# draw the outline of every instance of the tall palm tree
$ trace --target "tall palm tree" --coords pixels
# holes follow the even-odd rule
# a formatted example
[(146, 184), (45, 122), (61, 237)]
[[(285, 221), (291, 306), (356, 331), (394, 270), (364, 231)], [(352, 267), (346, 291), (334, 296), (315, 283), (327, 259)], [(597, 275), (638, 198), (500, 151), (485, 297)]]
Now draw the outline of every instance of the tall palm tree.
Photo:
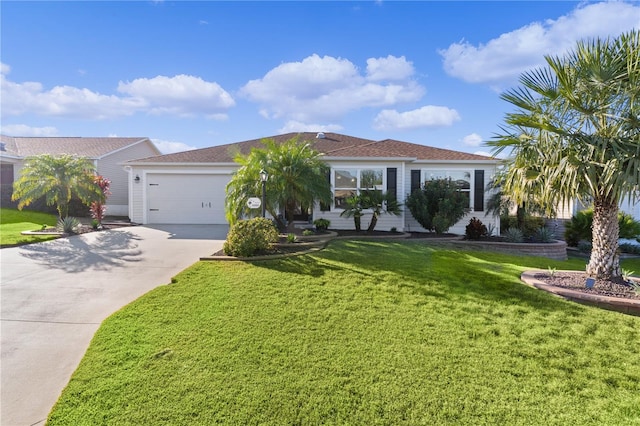
[(321, 158), (321, 154), (313, 149), (309, 143), (293, 138), (280, 144), (271, 139), (263, 140), (264, 148), (255, 148), (247, 155), (238, 154), (234, 160), (241, 165), (240, 169), (236, 172), (227, 186), (226, 209), (227, 219), (232, 223), (243, 217), (256, 214), (246, 207), (247, 199), (261, 193), (260, 171), (265, 170), (268, 174), (268, 181), (266, 187), (266, 209), (274, 218), (278, 218), (278, 209), (284, 209), (286, 218), (291, 228), (296, 209), (311, 207), (316, 202), (330, 203), (332, 196), (330, 185), (326, 177), (330, 168)]
[(524, 73), (520, 79), (521, 87), (506, 92), (501, 97), (516, 107), (516, 111), (506, 115), (504, 132), (491, 142), (497, 155), (504, 150), (511, 150), (506, 172), (501, 179), (502, 189), (519, 203), (532, 196), (549, 209), (576, 199), (594, 204), (592, 253), (585, 272), (602, 279), (621, 275), (618, 252), (618, 210), (620, 201), (626, 198), (635, 199), (640, 183), (640, 33), (635, 30), (613, 39), (597, 39), (579, 42), (574, 50), (562, 56), (546, 56), (547, 67)]
[(99, 186), (95, 184), (95, 166), (89, 159), (66, 155), (59, 156), (45, 155), (40, 155), (26, 158), (19, 179), (14, 182), (12, 199), (19, 201), (17, 208), (20, 209), (43, 197), (48, 206), (55, 205), (60, 219), (68, 217), (69, 202), (74, 195), (87, 205), (94, 201), (103, 201), (103, 195)]

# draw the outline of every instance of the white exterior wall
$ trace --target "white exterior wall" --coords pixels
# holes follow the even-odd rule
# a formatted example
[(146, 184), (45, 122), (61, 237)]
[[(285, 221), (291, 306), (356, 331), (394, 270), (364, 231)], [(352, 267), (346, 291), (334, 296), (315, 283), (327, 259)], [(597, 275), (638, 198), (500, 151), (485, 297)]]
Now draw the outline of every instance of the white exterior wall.
[[(396, 194), (401, 205), (402, 212), (400, 216), (382, 214), (377, 222), (376, 230), (388, 231), (395, 227), (398, 231), (417, 232), (427, 232), (413, 218), (404, 204), (411, 187), (411, 169), (422, 169), (462, 170), (471, 172), (471, 188), (474, 187), (474, 170), (481, 169), (485, 171), (485, 177), (484, 188), (495, 173), (494, 165), (479, 164), (411, 164), (407, 165), (400, 161), (371, 161), (367, 162), (353, 161), (337, 161), (333, 160), (328, 162), (331, 168), (360, 169), (378, 168), (383, 170), (383, 188), (386, 192), (387, 182), (386, 168), (397, 168)], [(196, 166), (164, 164), (166, 165), (155, 165), (133, 166), (129, 168), (129, 216), (134, 223), (148, 223), (148, 208), (146, 204), (148, 179), (150, 174), (218, 174), (227, 175), (230, 181), (233, 172), (238, 168), (233, 166)], [(354, 223), (353, 218), (340, 217), (343, 209), (336, 209), (332, 203), (330, 211), (322, 211), (317, 203), (313, 210), (313, 219), (323, 218), (330, 220), (332, 229), (354, 229)], [(463, 235), (470, 218), (475, 216), (485, 224), (493, 224), (499, 233), (499, 219), (485, 213), (471, 211), (457, 224), (448, 231), (454, 233)], [(365, 213), (361, 220), (362, 229), (367, 229), (371, 219), (371, 211)], [(140, 176), (140, 183), (135, 182), (135, 176)], [(486, 207), (488, 196), (485, 192), (484, 199)], [(333, 172), (331, 186), (335, 187)], [(473, 190), (470, 198), (473, 200)]]
[(633, 201), (635, 200), (629, 200), (625, 198), (620, 205), (620, 211), (628, 214), (632, 216), (636, 221), (640, 221), (640, 203)]
[[(486, 211), (486, 207), (489, 196), (488, 192), (484, 192), (484, 211), (473, 211), (473, 205), (475, 182), (475, 170), (484, 170), (484, 180), (483, 187), (484, 189), (494, 176), (496, 171), (495, 166), (469, 163), (467, 164), (424, 163), (420, 164), (410, 164), (405, 172), (404, 177), (405, 197), (409, 195), (411, 187), (411, 170), (420, 170), (424, 169), (435, 170), (460, 171), (470, 172), (471, 178), (470, 210), (462, 219), (449, 229), (449, 233), (464, 235), (466, 226), (469, 222), (471, 218), (475, 217), (480, 220), (486, 225), (493, 224), (496, 233), (500, 234), (500, 222), (499, 217), (494, 216)], [(420, 225), (407, 209), (406, 213), (405, 232), (429, 232)]]
[[(329, 164), (332, 170), (336, 168), (355, 169), (383, 169), (383, 191), (386, 192), (387, 184), (386, 168), (397, 168), (397, 180), (396, 191), (399, 203), (404, 204), (404, 163), (384, 161), (358, 162), (354, 161), (350, 162), (330, 161)], [(344, 210), (334, 207), (332, 202), (330, 211), (321, 211), (319, 205), (315, 206), (313, 212), (313, 219), (323, 218), (331, 221), (330, 228), (335, 229), (351, 230), (355, 229), (354, 218), (339, 217)], [(379, 218), (375, 230), (386, 231), (390, 231), (393, 227), (402, 232), (404, 225), (405, 216), (408, 212), (404, 206), (401, 206), (402, 212), (400, 216), (383, 213)], [(363, 230), (368, 227), (373, 213), (369, 210), (364, 212), (364, 216), (361, 219), (361, 226)], [(334, 177), (332, 171), (331, 182), (332, 190), (335, 186)]]
[(97, 160), (97, 173), (102, 176), (111, 181), (110, 189), (111, 194), (107, 199), (107, 215), (126, 216), (129, 214), (128, 202), (129, 204), (129, 188), (128, 175), (121, 163), (131, 160), (144, 158), (157, 155), (157, 151), (151, 145), (151, 141), (145, 141), (109, 154)]

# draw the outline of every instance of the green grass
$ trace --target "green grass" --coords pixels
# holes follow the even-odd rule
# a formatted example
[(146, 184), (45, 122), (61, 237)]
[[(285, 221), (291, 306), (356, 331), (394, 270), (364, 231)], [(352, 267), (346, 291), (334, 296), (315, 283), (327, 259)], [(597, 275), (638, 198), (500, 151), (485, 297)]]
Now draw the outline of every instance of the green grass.
[[(290, 425), (294, 424), (409, 425), (639, 425), (640, 417), (640, 318), (568, 302), (522, 284), (519, 279), (521, 271), (532, 268), (583, 269), (585, 260), (557, 261), (480, 252), (446, 250), (414, 242), (340, 241), (315, 254), (273, 261), (239, 262), (199, 262), (178, 275), (173, 284), (157, 288), (104, 321), (85, 356), (49, 417), (48, 425), (131, 425), (242, 424)], [(636, 261), (624, 264), (626, 268), (640, 270)]]
[(48, 226), (55, 226), (57, 221), (57, 216), (45, 213), (24, 210), (20, 211), (14, 209), (0, 208), (0, 247), (7, 247), (27, 244), (55, 239), (55, 236), (29, 236), (21, 235), (21, 231), (29, 231), (40, 230), (45, 223)]

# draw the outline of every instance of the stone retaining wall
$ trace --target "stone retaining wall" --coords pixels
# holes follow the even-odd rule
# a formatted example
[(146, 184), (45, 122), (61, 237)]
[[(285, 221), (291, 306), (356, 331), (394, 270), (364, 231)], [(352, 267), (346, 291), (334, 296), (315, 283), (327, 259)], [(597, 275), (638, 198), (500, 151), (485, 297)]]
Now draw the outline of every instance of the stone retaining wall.
[(471, 248), (486, 249), (505, 253), (509, 254), (537, 256), (558, 260), (567, 260), (567, 242), (556, 240), (550, 243), (519, 243), (497, 242), (480, 241), (458, 240), (456, 241), (451, 241), (451, 243)]

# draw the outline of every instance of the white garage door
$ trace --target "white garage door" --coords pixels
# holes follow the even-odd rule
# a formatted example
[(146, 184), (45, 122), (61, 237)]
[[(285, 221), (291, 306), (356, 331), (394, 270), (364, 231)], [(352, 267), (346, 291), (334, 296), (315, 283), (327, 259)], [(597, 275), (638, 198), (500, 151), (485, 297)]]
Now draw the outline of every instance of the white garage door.
[(226, 175), (179, 174), (147, 174), (147, 223), (158, 224), (226, 224), (224, 208), (225, 192), (225, 187), (231, 177)]

